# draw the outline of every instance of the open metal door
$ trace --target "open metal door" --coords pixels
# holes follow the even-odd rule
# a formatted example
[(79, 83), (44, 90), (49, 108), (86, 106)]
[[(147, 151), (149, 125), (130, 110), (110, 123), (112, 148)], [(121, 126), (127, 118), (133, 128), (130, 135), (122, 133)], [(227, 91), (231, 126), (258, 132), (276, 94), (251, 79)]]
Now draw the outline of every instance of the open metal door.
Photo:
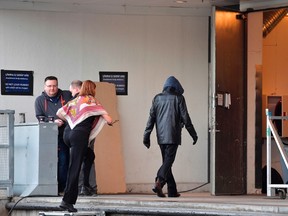
[(214, 158), (215, 156), (214, 175), (214, 191), (215, 195), (234, 194), (246, 194), (246, 168), (247, 164), (246, 159), (246, 120), (246, 30), (246, 22), (244, 16), (236, 12), (227, 11), (216, 9), (215, 14), (215, 104), (215, 135)]

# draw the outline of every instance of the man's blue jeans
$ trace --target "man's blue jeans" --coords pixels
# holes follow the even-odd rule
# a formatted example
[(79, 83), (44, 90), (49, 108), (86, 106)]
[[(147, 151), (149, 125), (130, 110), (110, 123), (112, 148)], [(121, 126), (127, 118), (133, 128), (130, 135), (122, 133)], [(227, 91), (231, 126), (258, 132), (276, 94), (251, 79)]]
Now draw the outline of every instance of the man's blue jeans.
[(70, 151), (68, 146), (64, 143), (62, 135), (61, 137), (58, 137), (58, 173), (57, 171), (58, 177), (58, 193), (63, 192), (64, 192), (65, 186), (66, 188), (67, 173), (69, 165), (69, 158), (70, 154), (69, 151)]

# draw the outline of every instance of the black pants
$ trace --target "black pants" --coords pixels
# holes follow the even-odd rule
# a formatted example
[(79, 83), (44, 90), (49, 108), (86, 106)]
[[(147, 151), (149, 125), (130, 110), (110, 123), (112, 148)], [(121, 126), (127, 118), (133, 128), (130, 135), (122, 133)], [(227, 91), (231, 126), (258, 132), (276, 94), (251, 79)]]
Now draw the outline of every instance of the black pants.
[(88, 146), (86, 154), (84, 158), (83, 165), (83, 185), (86, 186), (90, 186), (90, 184), (89, 182), (91, 169), (94, 162), (95, 157), (94, 150), (89, 147)]
[(75, 204), (78, 197), (78, 190), (79, 176), (83, 159), (86, 154), (88, 148), (89, 132), (74, 130), (65, 130), (64, 135), (64, 140), (67, 145), (70, 146), (70, 159), (68, 172), (66, 186), (64, 193), (63, 200), (68, 203), (73, 204)]
[(157, 175), (156, 179), (159, 179), (160, 183), (161, 182), (162, 187), (167, 183), (168, 196), (169, 195), (175, 195), (177, 192), (177, 188), (176, 184), (172, 171), (172, 166), (175, 160), (176, 155), (178, 147), (178, 145), (176, 144), (160, 144), (159, 146), (161, 151), (162, 159), (162, 164), (157, 173)]

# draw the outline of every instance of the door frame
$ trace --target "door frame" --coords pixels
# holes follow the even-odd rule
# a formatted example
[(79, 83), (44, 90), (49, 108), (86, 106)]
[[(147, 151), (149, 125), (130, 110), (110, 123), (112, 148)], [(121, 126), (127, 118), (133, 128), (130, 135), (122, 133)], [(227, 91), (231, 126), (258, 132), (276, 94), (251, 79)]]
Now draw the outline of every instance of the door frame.
[[(210, 172), (211, 194), (215, 195), (216, 188), (216, 181), (215, 183), (216, 175), (216, 144), (216, 133), (220, 131), (217, 130), (216, 115), (216, 94), (217, 96), (216, 87), (216, 16), (217, 8), (214, 6), (212, 7), (210, 29), (211, 38), (210, 40), (211, 60), (209, 64), (209, 130), (210, 152)], [(244, 146), (246, 146), (246, 150), (243, 150), (244, 156), (243, 160), (246, 166), (244, 167), (245, 171), (244, 175), (245, 181), (244, 179), (245, 194), (247, 191), (247, 117), (244, 121), (243, 130), (243, 138)], [(244, 81), (244, 91), (243, 95), (244, 105), (244, 111), (243, 116), (247, 116), (247, 41), (244, 42), (245, 46), (246, 46), (244, 52), (246, 52), (245, 55), (243, 68), (246, 70)], [(244, 40), (247, 40), (247, 37), (244, 37)], [(224, 9), (228, 12), (230, 10)], [(235, 12), (234, 10), (230, 12)]]

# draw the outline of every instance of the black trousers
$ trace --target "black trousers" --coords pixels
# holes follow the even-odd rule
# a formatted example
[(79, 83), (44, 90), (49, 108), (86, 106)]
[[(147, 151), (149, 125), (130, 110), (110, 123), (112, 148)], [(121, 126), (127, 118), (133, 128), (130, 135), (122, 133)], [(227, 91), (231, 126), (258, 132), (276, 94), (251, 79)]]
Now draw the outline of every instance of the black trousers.
[(63, 200), (68, 203), (71, 204), (75, 204), (78, 197), (78, 190), (79, 176), (83, 159), (86, 154), (88, 148), (89, 132), (77, 130), (65, 130), (64, 135), (64, 140), (67, 145), (70, 146), (70, 159), (67, 178), (66, 187), (64, 193)]
[(90, 184), (89, 182), (91, 169), (94, 162), (95, 157), (94, 150), (89, 147), (87, 149), (86, 155), (84, 156), (83, 167), (83, 185), (86, 186), (90, 186)]
[(162, 188), (167, 182), (167, 185), (168, 195), (175, 195), (177, 192), (177, 188), (176, 184), (172, 171), (172, 166), (175, 160), (176, 155), (178, 147), (178, 145), (176, 144), (160, 144), (159, 146), (161, 151), (162, 159), (162, 164), (157, 173), (156, 181), (158, 179), (161, 183)]

